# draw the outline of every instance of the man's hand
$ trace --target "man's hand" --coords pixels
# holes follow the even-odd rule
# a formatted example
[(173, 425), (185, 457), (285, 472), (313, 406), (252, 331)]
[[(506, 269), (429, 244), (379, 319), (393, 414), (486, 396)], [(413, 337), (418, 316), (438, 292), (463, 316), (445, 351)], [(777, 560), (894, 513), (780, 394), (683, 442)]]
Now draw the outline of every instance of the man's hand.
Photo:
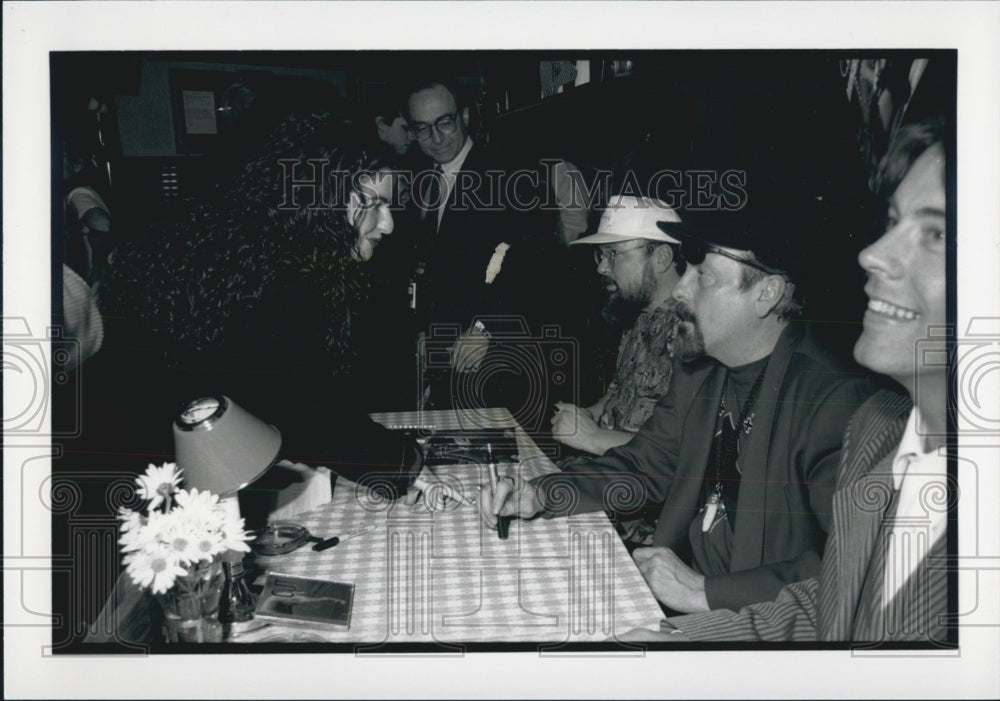
[(574, 448), (587, 452), (596, 453), (593, 449), (593, 437), (600, 429), (594, 419), (587, 410), (570, 403), (556, 402), (557, 410), (551, 421), (552, 435), (557, 441)]
[(474, 327), (459, 336), (451, 350), (451, 358), (452, 366), (456, 371), (464, 373), (477, 371), (488, 352), (490, 337)]
[(603, 398), (600, 403), (589, 408), (583, 408), (567, 403), (556, 402), (557, 411), (551, 421), (553, 438), (576, 449), (596, 455), (603, 455), (609, 450), (626, 444), (636, 435), (631, 432), (602, 428), (597, 423), (595, 417), (599, 416), (603, 405)]
[(479, 499), (480, 514), (484, 522), (489, 528), (497, 529), (497, 516), (514, 516), (524, 519), (533, 517), (542, 510), (535, 487), (520, 477), (509, 477), (505, 476), (500, 479), (495, 493), (491, 493), (491, 489), (487, 487), (481, 491)]
[(633, 558), (657, 600), (665, 606), (682, 613), (708, 612), (709, 608), (705, 592), (705, 577), (688, 567), (671, 549), (663, 547), (636, 548), (633, 554)]
[(448, 507), (448, 501), (457, 502), (463, 505), (471, 505), (475, 504), (455, 486), (442, 481), (438, 478), (430, 467), (424, 466), (404, 498), (404, 505), (411, 506), (415, 504), (423, 493), (423, 503), (429, 511), (441, 511)]

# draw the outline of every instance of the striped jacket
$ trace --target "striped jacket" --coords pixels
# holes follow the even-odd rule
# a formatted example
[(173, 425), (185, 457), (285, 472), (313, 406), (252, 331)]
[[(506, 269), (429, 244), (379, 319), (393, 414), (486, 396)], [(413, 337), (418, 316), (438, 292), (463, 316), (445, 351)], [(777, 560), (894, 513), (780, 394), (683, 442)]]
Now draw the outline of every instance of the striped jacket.
[(866, 587), (866, 580), (882, 581), (874, 561), (886, 504), (886, 484), (891, 485), (892, 462), (912, 408), (909, 397), (883, 390), (869, 399), (855, 414), (845, 434), (842, 457), (833, 503), (832, 526), (819, 578), (813, 578), (785, 586), (775, 601), (751, 605), (737, 612), (722, 610), (670, 618), (669, 623), (693, 640), (762, 641), (946, 641), (947, 579), (945, 564), (946, 537), (938, 538), (914, 573), (886, 607), (872, 606)]

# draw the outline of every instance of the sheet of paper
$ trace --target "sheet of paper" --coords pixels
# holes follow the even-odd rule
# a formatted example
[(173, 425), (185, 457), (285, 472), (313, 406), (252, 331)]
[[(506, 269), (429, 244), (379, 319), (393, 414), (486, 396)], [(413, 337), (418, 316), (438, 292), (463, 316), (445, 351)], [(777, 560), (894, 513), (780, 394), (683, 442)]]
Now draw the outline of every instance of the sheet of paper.
[(186, 91), (182, 92), (186, 135), (196, 135), (217, 134), (217, 128), (214, 93), (210, 91)]

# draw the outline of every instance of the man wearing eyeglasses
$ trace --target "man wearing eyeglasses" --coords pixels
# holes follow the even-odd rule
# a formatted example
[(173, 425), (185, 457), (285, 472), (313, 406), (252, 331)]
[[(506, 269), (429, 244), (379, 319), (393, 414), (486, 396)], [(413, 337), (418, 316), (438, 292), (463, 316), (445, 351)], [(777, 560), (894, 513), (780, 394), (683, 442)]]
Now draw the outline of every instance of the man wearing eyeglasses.
[(695, 612), (773, 600), (784, 584), (817, 575), (831, 513), (831, 498), (843, 432), (849, 417), (870, 393), (867, 380), (848, 370), (814, 341), (805, 323), (795, 321), (802, 309), (795, 281), (805, 279), (794, 237), (809, 229), (809, 209), (793, 207), (793, 197), (782, 198), (780, 208), (750, 191), (746, 207), (728, 210), (722, 201), (711, 211), (681, 210), (680, 221), (660, 221), (658, 227), (681, 242), (681, 254), (688, 267), (672, 292), (680, 322), (672, 349), (683, 361), (650, 418), (628, 443), (582, 465), (526, 483), (504, 478), (494, 500), (484, 491), (480, 506), (485, 523), (494, 526), (497, 513), (525, 518), (607, 509), (626, 516), (650, 504), (660, 506), (652, 547), (635, 549), (633, 556), (656, 598), (670, 611)]
[(620, 341), (616, 372), (605, 395), (590, 407), (583, 408), (567, 403), (559, 403), (552, 421), (552, 435), (559, 442), (586, 453), (599, 455), (628, 442), (650, 415), (655, 404), (666, 391), (672, 375), (672, 352), (670, 345), (677, 327), (677, 316), (672, 309), (671, 294), (684, 269), (683, 259), (678, 254), (679, 240), (661, 231), (656, 224), (659, 219), (677, 216), (664, 202), (647, 197), (620, 196), (611, 198), (602, 216), (596, 233), (574, 241), (570, 245), (591, 245), (598, 271), (609, 294), (603, 315), (627, 328)]
[[(477, 320), (485, 315), (526, 318), (533, 326), (538, 320), (558, 324), (559, 318), (546, 318), (545, 267), (551, 264), (554, 246), (538, 233), (553, 231), (537, 208), (524, 207), (508, 184), (509, 163), (483, 146), (475, 145), (469, 133), (469, 109), (462, 101), (457, 89), (447, 79), (431, 78), (410, 87), (407, 104), (410, 130), (418, 147), (435, 165), (413, 176), (413, 198), (420, 211), (419, 261), (411, 285), (415, 306), (426, 328), (457, 327), (461, 331), (451, 350), (451, 368), (458, 373), (474, 373), (480, 368), (492, 342), (491, 329)], [(438, 407), (452, 398), (439, 395)]]
[(863, 366), (894, 379), (905, 393), (884, 389), (871, 397), (852, 419), (844, 437), (843, 461), (838, 472), (830, 536), (820, 576), (786, 586), (773, 602), (726, 611), (680, 616), (663, 622), (661, 631), (635, 630), (623, 637), (629, 640), (696, 641), (912, 641), (946, 643), (954, 633), (954, 616), (948, 616), (947, 530), (949, 511), (960, 495), (949, 474), (944, 449), (947, 442), (949, 365), (939, 360), (948, 354), (946, 258), (954, 240), (947, 235), (948, 215), (945, 122), (931, 117), (900, 128), (880, 165), (875, 183), (887, 206), (885, 232), (857, 257), (868, 278), (864, 291), (869, 298), (854, 356)]
[[(665, 394), (673, 375), (673, 352), (671, 346), (679, 323), (670, 295), (685, 269), (685, 263), (679, 254), (679, 240), (657, 228), (657, 220), (678, 217), (664, 202), (652, 198), (621, 195), (611, 198), (601, 217), (596, 233), (574, 241), (569, 245), (587, 245), (593, 249), (597, 272), (608, 291), (608, 298), (601, 315), (624, 329), (619, 345), (615, 373), (604, 395), (589, 408), (559, 401), (551, 421), (553, 439), (581, 453), (570, 454), (558, 462), (563, 470), (627, 443), (651, 415), (656, 402)], [(619, 531), (628, 547), (651, 543), (657, 509), (642, 513), (620, 524)]]

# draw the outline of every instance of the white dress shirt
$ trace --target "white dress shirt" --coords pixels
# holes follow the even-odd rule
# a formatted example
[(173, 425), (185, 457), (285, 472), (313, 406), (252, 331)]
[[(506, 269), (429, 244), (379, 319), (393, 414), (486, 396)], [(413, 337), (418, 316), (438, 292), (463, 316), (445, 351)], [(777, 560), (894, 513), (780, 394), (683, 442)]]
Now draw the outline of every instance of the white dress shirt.
[(939, 537), (944, 537), (947, 524), (947, 505), (953, 501), (954, 495), (948, 494), (947, 467), (946, 457), (933, 448), (930, 452), (924, 452), (924, 441), (917, 428), (924, 424), (918, 419), (918, 411), (915, 406), (911, 413), (893, 462), (893, 485), (899, 492), (897, 509), (891, 525), (890, 538), (886, 554), (883, 605), (887, 605), (924, 558)]

